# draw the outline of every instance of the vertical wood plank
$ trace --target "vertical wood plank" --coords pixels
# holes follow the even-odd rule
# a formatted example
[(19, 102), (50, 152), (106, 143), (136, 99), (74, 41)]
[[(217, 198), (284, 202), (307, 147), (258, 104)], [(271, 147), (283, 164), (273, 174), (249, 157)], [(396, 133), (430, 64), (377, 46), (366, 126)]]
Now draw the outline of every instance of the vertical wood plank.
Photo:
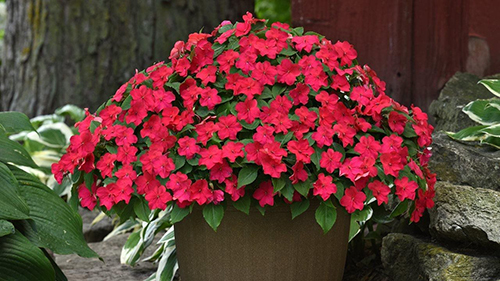
[(341, 0), (292, 0), (292, 20), (294, 26), (302, 26), (307, 30), (312, 30), (322, 34), (334, 42), (338, 40), (351, 42), (358, 52), (359, 63), (368, 64), (387, 84), (386, 93), (398, 101), (408, 106), (411, 102), (411, 76), (412, 20), (412, 1), (378, 0), (380, 1), (360, 0), (345, 1)]
[(455, 72), (464, 70), (468, 51), (468, 0), (442, 0), (438, 1), (430, 0), (420, 0), (414, 1), (413, 48), (413, 54), (412, 97), (413, 103), (423, 108), (427, 108), (433, 99), (437, 98), (440, 90), (449, 79)]

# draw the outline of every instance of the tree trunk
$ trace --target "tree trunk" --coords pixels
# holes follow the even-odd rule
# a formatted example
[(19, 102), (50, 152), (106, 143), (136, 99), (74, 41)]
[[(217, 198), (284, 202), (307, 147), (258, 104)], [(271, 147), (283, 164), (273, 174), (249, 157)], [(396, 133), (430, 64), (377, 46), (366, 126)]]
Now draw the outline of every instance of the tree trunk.
[(253, 1), (243, 0), (140, 0), (7, 0), (7, 9), (8, 17), (4, 40), (4, 49), (0, 77), (1, 109), (21, 111), (31, 116), (50, 113), (57, 107), (70, 103), (94, 110), (114, 93), (117, 88), (131, 77), (136, 69), (141, 70), (155, 62), (168, 59), (170, 49), (177, 40), (186, 40), (189, 33), (198, 31), (203, 27), (208, 33), (223, 20), (241, 21), (241, 16), (248, 10), (253, 10)]

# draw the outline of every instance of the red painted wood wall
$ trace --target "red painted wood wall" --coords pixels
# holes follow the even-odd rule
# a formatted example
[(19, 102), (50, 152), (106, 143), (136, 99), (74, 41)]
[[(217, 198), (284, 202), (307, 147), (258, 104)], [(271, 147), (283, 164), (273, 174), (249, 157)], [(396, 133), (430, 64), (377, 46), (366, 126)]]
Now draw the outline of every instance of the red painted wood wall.
[(500, 72), (500, 34), (498, 30), (500, 10), (500, 1), (493, 0), (351, 0), (292, 0), (292, 21), (294, 26), (302, 26), (307, 30), (315, 31), (324, 35), (334, 42), (338, 40), (351, 42), (358, 52), (359, 63), (370, 65), (387, 84), (387, 94), (403, 104), (409, 105), (413, 103), (426, 109), (432, 100), (436, 99), (447, 80), (457, 71), (469, 71), (481, 76)]

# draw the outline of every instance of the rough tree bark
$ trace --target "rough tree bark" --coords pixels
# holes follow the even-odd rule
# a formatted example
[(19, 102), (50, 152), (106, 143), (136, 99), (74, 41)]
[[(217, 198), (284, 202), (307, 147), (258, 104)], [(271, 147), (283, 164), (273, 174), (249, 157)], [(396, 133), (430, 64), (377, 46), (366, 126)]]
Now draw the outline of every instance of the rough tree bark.
[(5, 33), (4, 43), (3, 61), (0, 72), (0, 109), (21, 111), (31, 116), (49, 113), (59, 106), (70, 103), (94, 110), (134, 73), (135, 69), (142, 69), (157, 61), (167, 60), (169, 52), (175, 41), (187, 39), (189, 33), (198, 31), (203, 27), (205, 31), (210, 31), (224, 19), (241, 21), (241, 16), (247, 11), (253, 10), (253, 1), (245, 0), (111, 0), (7, 0), (8, 21)]

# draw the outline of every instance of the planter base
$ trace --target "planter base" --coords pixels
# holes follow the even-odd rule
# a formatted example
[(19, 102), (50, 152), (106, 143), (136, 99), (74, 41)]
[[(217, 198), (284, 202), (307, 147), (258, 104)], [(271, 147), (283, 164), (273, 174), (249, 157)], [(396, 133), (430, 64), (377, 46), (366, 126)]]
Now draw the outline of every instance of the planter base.
[(304, 213), (292, 220), (289, 206), (285, 205), (268, 208), (264, 217), (253, 207), (248, 215), (228, 206), (221, 224), (215, 233), (204, 220), (201, 210), (196, 208), (191, 214), (175, 225), (176, 243), (180, 274), (182, 281), (242, 281), (246, 280), (273, 281), (284, 280), (288, 281), (321, 280), (338, 281), (342, 280), (347, 249), (350, 217), (342, 208), (337, 208), (337, 220), (333, 228), (325, 235), (320, 227), (316, 222), (314, 216), (317, 204), (311, 204), (310, 208)]

